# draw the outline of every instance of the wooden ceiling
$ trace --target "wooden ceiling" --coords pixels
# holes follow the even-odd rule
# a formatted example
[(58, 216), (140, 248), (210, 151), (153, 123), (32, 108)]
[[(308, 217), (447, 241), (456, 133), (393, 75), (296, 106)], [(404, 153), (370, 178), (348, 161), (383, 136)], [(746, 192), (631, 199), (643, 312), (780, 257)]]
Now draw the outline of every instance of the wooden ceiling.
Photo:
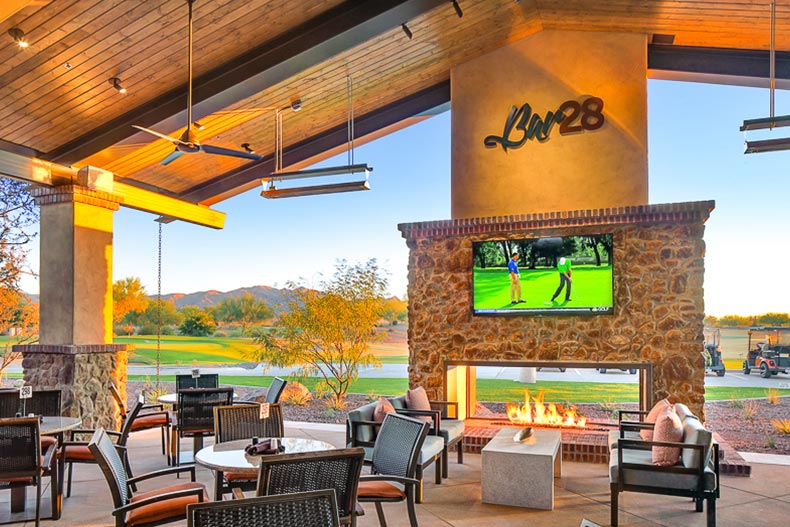
[[(520, 0), (458, 0), (464, 15), (459, 19), (449, 0), (195, 0), (194, 26), (195, 118), (207, 127), (198, 133), (203, 141), (233, 149), (248, 142), (265, 160), (258, 162), (201, 154), (185, 155), (165, 167), (157, 163), (174, 148), (169, 143), (135, 131), (130, 124), (138, 124), (177, 136), (186, 124), (187, 10), (186, 0), (4, 0), (0, 12), (0, 147), (76, 166), (91, 164), (115, 172), (123, 181), (196, 202), (213, 203), (257, 185), (257, 179), (271, 172), (274, 146), (274, 108), (287, 107), (293, 100), (302, 99), (302, 111), (282, 113), (286, 165), (312, 160), (344, 142), (348, 106), (347, 77), (353, 79), (354, 109), (360, 135), (393, 125), (448, 99), (450, 70), (454, 66), (544, 29), (633, 32), (674, 35), (674, 47), (768, 50), (770, 25), (768, 1), (738, 0)], [(777, 49), (790, 51), (790, 2), (779, 2), (777, 9)], [(21, 50), (7, 33), (10, 28), (22, 28), (31, 46)], [(107, 80), (118, 76), (129, 92), (121, 96)], [(400, 27), (405, 21), (414, 38), (409, 39)]]

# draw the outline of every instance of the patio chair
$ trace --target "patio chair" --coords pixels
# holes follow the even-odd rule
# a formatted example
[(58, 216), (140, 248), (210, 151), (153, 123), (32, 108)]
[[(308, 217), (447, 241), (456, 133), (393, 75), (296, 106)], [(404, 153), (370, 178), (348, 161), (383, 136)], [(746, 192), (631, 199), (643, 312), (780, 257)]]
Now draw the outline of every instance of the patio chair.
[(175, 444), (175, 465), (180, 463), (180, 440), (185, 437), (193, 437), (193, 452), (197, 452), (202, 446), (204, 436), (214, 435), (214, 406), (228, 406), (232, 405), (233, 388), (199, 388), (185, 390), (178, 392), (178, 418), (174, 429), (177, 433)]
[[(116, 527), (146, 527), (165, 524), (185, 519), (187, 505), (209, 501), (205, 486), (195, 482), (195, 466), (183, 467), (173, 467), (129, 478), (124, 463), (106, 432), (100, 428), (94, 434), (89, 443), (88, 447), (99, 465), (109, 485), (114, 505), (113, 513)], [(170, 486), (147, 492), (133, 493), (133, 485), (138, 482), (166, 475), (184, 473), (190, 473), (190, 482)]]
[[(63, 442), (59, 451), (59, 457), (61, 464), (61, 480), (66, 476), (66, 497), (70, 497), (72, 485), (73, 464), (96, 464), (97, 461), (88, 447), (88, 440), (80, 441), (75, 438), (80, 435), (95, 434), (95, 429), (75, 429), (70, 431), (68, 440)], [(104, 431), (107, 436), (115, 438), (115, 445), (123, 461), (128, 475), (132, 476), (131, 468), (126, 447), (127, 441), (137, 418), (144, 405), (138, 401), (132, 409), (124, 422), (120, 432)]]
[[(170, 429), (173, 420), (170, 412), (165, 409), (163, 404), (144, 404), (133, 423), (131, 432), (160, 428), (161, 432), (161, 436), (162, 454), (169, 457), (168, 446), (168, 439), (170, 435)], [(114, 383), (110, 382), (109, 389), (119, 407), (123, 421), (127, 420), (128, 412), (126, 403)]]
[(267, 403), (274, 404), (278, 403), (281, 396), (287, 384), (287, 381), (279, 377), (274, 377), (267, 390), (265, 402)]
[(24, 415), (33, 414), (37, 416), (60, 416), (62, 411), (61, 404), (62, 393), (60, 389), (42, 390), (35, 390), (34, 388), (31, 398), (26, 401)]
[(325, 489), (334, 489), (341, 524), (355, 526), (357, 516), (365, 513), (357, 505), (357, 493), (364, 456), (364, 450), (359, 448), (320, 452), (298, 453), (261, 457), (260, 468), (256, 492), (258, 496), (278, 495)]
[[(277, 404), (269, 404), (269, 416), (264, 419), (260, 419), (260, 404), (254, 403), (249, 403), (245, 405), (220, 406), (214, 407), (214, 416), (215, 438), (216, 443), (222, 443), (235, 440), (250, 439), (255, 436), (262, 438), (283, 437), (284, 428), (281, 405)], [(215, 500), (221, 500), (223, 494), (231, 492), (232, 487), (238, 487), (245, 491), (255, 490), (258, 477), (244, 473), (240, 473), (215, 471)]]
[(8, 390), (0, 390), (0, 418), (14, 418), (19, 410), (19, 391), (16, 389), (12, 389)]
[(230, 501), (196, 504), (187, 506), (188, 527), (339, 527), (337, 508), (334, 491), (330, 489), (324, 489), (319, 491), (260, 497), (248, 498)]
[(204, 388), (219, 388), (219, 374), (202, 374), (197, 377), (192, 377), (192, 375), (182, 374), (176, 374), (176, 392), (187, 389)]
[(418, 527), (415, 508), (416, 496), (422, 481), (416, 477), (421, 449), (428, 432), (429, 423), (397, 414), (388, 414), (385, 418), (376, 439), (373, 451), (371, 475), (361, 475), (357, 499), (361, 503), (375, 503), (380, 526), (386, 527), (386, 521), (381, 503), (406, 501), (407, 510), (411, 527)]
[(42, 477), (50, 476), (51, 482), (52, 519), (58, 519), (60, 515), (60, 487), (58, 483), (58, 466), (55, 457), (57, 446), (53, 444), (42, 454), (39, 432), (39, 418), (0, 418), (0, 489), (10, 489), (12, 493), (12, 509), (17, 506), (13, 494), (28, 486), (36, 486), (36, 502), (35, 525), (39, 527), (40, 519), (41, 492), (43, 484)]

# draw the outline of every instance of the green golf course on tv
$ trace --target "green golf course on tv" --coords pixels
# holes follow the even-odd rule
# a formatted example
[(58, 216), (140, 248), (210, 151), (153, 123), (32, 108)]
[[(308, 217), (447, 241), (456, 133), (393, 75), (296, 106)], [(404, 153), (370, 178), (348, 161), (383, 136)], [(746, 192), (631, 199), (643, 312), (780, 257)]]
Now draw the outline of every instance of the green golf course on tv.
[(493, 240), (473, 243), (473, 307), (475, 315), (584, 315), (611, 314), (613, 310), (613, 238), (611, 233), (594, 235)]

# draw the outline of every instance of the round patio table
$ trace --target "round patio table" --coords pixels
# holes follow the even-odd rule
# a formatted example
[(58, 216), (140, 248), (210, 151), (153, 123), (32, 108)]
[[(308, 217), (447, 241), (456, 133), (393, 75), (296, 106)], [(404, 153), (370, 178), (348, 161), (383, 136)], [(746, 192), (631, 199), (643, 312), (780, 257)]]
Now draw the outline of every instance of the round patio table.
[(80, 418), (59, 416), (43, 416), (39, 426), (41, 435), (48, 435), (61, 434), (66, 431), (74, 429), (80, 426), (82, 422)]
[[(216, 444), (204, 448), (197, 452), (195, 456), (196, 462), (212, 470), (223, 472), (237, 472), (248, 473), (253, 476), (258, 473), (261, 456), (251, 456), (246, 454), (244, 448), (251, 443), (251, 439), (244, 439)], [(331, 450), (336, 448), (332, 444), (322, 441), (311, 439), (290, 437), (280, 438), (281, 443), (285, 448), (284, 454), (302, 453)]]
[[(167, 393), (169, 394), (164, 394), (157, 397), (157, 402), (164, 404), (175, 405), (178, 403), (178, 393)], [(234, 400), (240, 396), (234, 392), (233, 397)]]

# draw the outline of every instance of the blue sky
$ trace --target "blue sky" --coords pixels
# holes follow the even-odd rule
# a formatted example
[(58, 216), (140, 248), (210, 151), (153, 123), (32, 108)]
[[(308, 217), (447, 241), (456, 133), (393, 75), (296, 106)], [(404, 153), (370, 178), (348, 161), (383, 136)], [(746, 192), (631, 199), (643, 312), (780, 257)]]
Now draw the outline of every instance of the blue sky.
[[(310, 286), (331, 275), (335, 260), (363, 261), (375, 257), (389, 273), (391, 293), (401, 296), (406, 292), (408, 250), (397, 228), (397, 223), (450, 218), (450, 116), (448, 112), (356, 149), (355, 159), (373, 166), (370, 192), (271, 200), (260, 197), (258, 188), (214, 206), (227, 213), (226, 229), (217, 231), (179, 222), (164, 226), (162, 293), (227, 290), (254, 285), (283, 286), (287, 281), (303, 279)], [(790, 249), (786, 232), (790, 218), (788, 169), (790, 152), (743, 155), (744, 134), (738, 130), (743, 119), (768, 116), (768, 90), (651, 80), (648, 84), (649, 104), (649, 170), (651, 203), (716, 199), (716, 208), (706, 226), (705, 297), (707, 314), (720, 315), (729, 313), (752, 314), (774, 311), (790, 312), (790, 280), (785, 275)], [(151, 294), (156, 292), (156, 256), (157, 226), (151, 215), (122, 208), (115, 217), (114, 277), (138, 276)], [(790, 114), (790, 95), (777, 91), (776, 114)], [(768, 134), (772, 137), (790, 136), (790, 129), (778, 129)], [(25, 279), (24, 288), (37, 293), (36, 280)], [(31, 253), (32, 266), (37, 267), (38, 252)], [(344, 164), (344, 155), (326, 164)]]

